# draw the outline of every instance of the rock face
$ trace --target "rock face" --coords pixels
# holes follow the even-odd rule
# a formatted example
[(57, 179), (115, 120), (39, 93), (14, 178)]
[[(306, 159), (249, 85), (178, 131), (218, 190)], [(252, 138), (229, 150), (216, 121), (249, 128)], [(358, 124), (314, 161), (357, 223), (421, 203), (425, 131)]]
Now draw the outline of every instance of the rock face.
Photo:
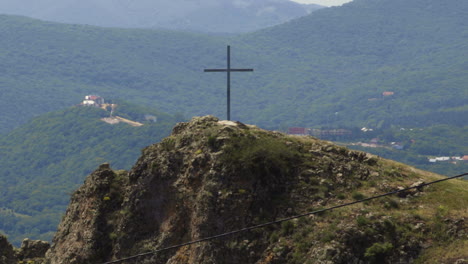
[[(72, 196), (70, 205), (47, 254), (47, 261), (52, 264), (67, 263), (102, 263), (191, 241), (342, 203), (417, 182), (423, 174), (399, 164), (391, 165), (375, 156), (350, 150), (308, 137), (295, 137), (263, 130), (237, 122), (220, 121), (213, 116), (194, 118), (191, 122), (178, 124), (170, 137), (143, 150), (142, 156), (130, 172), (112, 170), (108, 164), (101, 165)], [(438, 239), (422, 235), (428, 233), (434, 220), (423, 216), (406, 215), (398, 212), (399, 204), (394, 200), (389, 199), (335, 212), (305, 217), (228, 237), (126, 260), (119, 263), (303, 263), (307, 260), (312, 263), (410, 263), (421, 255), (423, 245)], [(460, 226), (452, 236), (466, 236), (466, 221), (458, 221)], [(412, 201), (418, 198), (410, 195), (401, 199), (412, 208), (420, 205)], [(441, 213), (438, 225), (445, 226), (449, 221), (441, 219), (448, 216)], [(425, 187), (417, 196), (424, 196), (430, 187)]]
[(17, 258), (16, 258), (14, 250), (11, 244), (7, 241), (6, 237), (0, 234), (0, 264), (16, 264), (17, 262)]
[(44, 258), (47, 251), (50, 247), (50, 245), (48, 242), (39, 240), (31, 240), (27, 238), (22, 241), (22, 243), (20, 248), (18, 251), (17, 255), (20, 260), (35, 259), (42, 259)]
[(25, 239), (23, 240), (20, 248), (15, 250), (11, 244), (7, 240), (3, 235), (0, 235), (0, 264), (6, 264), (29, 263), (35, 263), (37, 264), (44, 263), (44, 258), (47, 251), (50, 247), (49, 243), (44, 241), (36, 240)]
[(119, 193), (113, 187), (119, 188), (121, 186), (116, 186), (116, 180), (117, 174), (109, 168), (109, 164), (103, 164), (93, 173), (88, 177), (83, 185), (73, 195), (65, 217), (59, 226), (58, 231), (54, 239), (55, 244), (47, 255), (48, 259), (53, 263), (98, 263), (105, 259), (104, 252), (108, 252), (111, 248), (112, 243), (111, 236), (112, 229), (108, 222), (111, 218), (111, 214), (119, 207), (122, 200)]

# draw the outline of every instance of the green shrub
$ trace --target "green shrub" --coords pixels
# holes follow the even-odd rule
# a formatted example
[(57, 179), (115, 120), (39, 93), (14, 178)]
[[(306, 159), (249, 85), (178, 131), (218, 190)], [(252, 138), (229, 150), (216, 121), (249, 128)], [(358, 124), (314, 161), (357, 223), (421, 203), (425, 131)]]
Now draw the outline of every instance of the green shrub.
[(207, 143), (210, 148), (215, 149), (216, 149), (217, 145), (217, 143), (216, 136), (211, 135), (209, 136), (208, 137)]
[(382, 260), (385, 256), (389, 254), (394, 247), (392, 243), (386, 242), (382, 243), (379, 242), (375, 243), (370, 247), (366, 249), (365, 253), (365, 257), (370, 259), (372, 263), (377, 263)]
[(118, 238), (118, 234), (117, 234), (113, 232), (112, 232), (110, 233), (109, 234), (109, 238), (112, 240), (114, 240)]
[(440, 242), (447, 241), (448, 241), (453, 238), (449, 235), (448, 229), (449, 229), (448, 223), (445, 220), (446, 217), (448, 213), (448, 209), (441, 205), (437, 208), (437, 211), (433, 220), (431, 231), (431, 236), (436, 240)]
[(366, 198), (367, 197), (363, 194), (359, 192), (356, 192), (356, 191), (352, 193), (352, 198), (355, 200), (362, 200)]
[(392, 199), (389, 199), (384, 202), (384, 207), (387, 209), (397, 209), (399, 208), (399, 204), (396, 200)]
[(277, 139), (264, 136), (259, 136), (244, 135), (235, 138), (224, 147), (224, 152), (222, 157), (223, 161), (240, 167), (245, 170), (244, 177), (250, 177), (251, 174), (258, 175), (271, 176), (288, 175), (291, 169), (295, 169), (294, 162), (298, 155), (297, 151), (289, 147), (283, 143), (279, 143)]
[(332, 222), (328, 227), (328, 228), (323, 231), (320, 240), (325, 243), (329, 242), (335, 239), (338, 228), (338, 226), (337, 222)]
[(324, 230), (326, 231), (322, 232), (322, 237), (321, 235), (320, 241), (326, 243), (331, 241), (335, 239), (336, 238), (336, 234), (335, 231), (331, 230)]
[(272, 233), (271, 234), (269, 239), (271, 243), (274, 243), (278, 241), (279, 237), (278, 231), (277, 233), (276, 231)]
[(360, 215), (356, 218), (356, 221), (359, 227), (360, 225), (361, 227), (364, 226), (368, 225), (370, 222), (370, 220), (364, 216)]
[(160, 143), (164, 151), (170, 151), (174, 149), (175, 147), (175, 138), (173, 137), (166, 137), (168, 138), (164, 138), (161, 143)]
[(282, 235), (291, 235), (294, 230), (294, 223), (291, 221), (284, 221), (286, 222), (282, 222), (281, 227), (281, 231)]

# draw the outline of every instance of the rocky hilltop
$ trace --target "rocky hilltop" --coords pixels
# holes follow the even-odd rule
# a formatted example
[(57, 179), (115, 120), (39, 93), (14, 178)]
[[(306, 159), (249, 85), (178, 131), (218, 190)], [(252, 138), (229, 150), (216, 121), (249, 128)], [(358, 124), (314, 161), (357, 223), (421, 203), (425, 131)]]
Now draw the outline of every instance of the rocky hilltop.
[[(309, 137), (298, 137), (264, 130), (237, 122), (221, 121), (213, 116), (195, 118), (186, 123), (179, 123), (173, 130), (172, 134), (160, 143), (147, 147), (131, 171), (113, 171), (108, 164), (101, 165), (72, 196), (70, 204), (47, 254), (47, 263), (101, 263), (156, 250), (162, 248), (344, 203), (440, 178), (439, 176), (364, 153), (351, 150)], [(277, 224), (219, 239), (178, 248), (127, 260), (118, 263), (417, 263), (466, 263), (468, 244), (466, 223), (468, 195), (467, 182), (454, 180), (389, 197)]]

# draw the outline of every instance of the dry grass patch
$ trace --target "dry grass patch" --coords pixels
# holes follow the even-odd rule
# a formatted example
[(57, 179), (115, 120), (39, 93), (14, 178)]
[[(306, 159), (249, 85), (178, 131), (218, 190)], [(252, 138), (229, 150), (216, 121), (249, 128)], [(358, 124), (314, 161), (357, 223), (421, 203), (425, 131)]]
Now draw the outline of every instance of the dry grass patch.
[(460, 259), (468, 259), (468, 239), (465, 240), (457, 240), (451, 243), (443, 244), (434, 246), (422, 252), (422, 254), (413, 264), (445, 264), (454, 263)]

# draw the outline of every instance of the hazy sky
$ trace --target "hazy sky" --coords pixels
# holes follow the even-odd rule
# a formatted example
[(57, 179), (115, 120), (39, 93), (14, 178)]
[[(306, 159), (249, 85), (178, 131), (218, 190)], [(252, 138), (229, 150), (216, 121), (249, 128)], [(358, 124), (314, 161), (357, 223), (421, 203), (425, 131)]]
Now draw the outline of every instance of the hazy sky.
[(313, 4), (317, 4), (325, 6), (334, 6), (341, 5), (348, 2), (350, 2), (353, 0), (290, 0), (292, 1), (300, 3)]

